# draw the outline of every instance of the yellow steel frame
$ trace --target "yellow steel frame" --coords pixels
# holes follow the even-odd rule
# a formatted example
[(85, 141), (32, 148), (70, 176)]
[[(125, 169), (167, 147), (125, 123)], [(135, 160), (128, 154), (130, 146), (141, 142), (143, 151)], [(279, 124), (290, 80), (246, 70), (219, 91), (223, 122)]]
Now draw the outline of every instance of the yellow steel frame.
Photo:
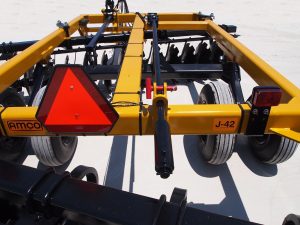
[[(300, 90), (283, 76), (237, 40), (212, 21), (208, 19), (201, 21), (196, 13), (189, 13), (175, 14), (171, 13), (159, 13), (158, 30), (200, 30), (207, 31), (209, 35), (215, 39), (220, 47), (231, 60), (238, 63), (259, 85), (277, 85), (283, 90), (283, 97), (280, 105), (272, 107), (265, 132), (278, 134), (300, 142)], [(249, 105), (245, 104), (237, 105), (168, 105), (166, 116), (170, 126), (171, 134), (198, 134), (245, 133), (249, 119), (250, 109)], [(114, 15), (113, 26), (107, 28), (106, 32), (113, 32), (132, 31), (129, 40), (116, 87), (116, 93), (113, 97), (113, 102), (128, 101), (138, 104), (140, 99), (142, 56), (145, 30), (151, 30), (136, 13)], [(63, 29), (57, 30), (11, 59), (0, 67), (0, 93), (11, 85), (30, 68), (38, 62), (49, 57), (55, 48), (68, 37)], [(127, 107), (119, 107), (115, 104), (115, 108), (120, 117), (116, 124), (108, 135), (148, 135), (154, 133), (155, 112), (154, 105), (143, 105), (141, 111), (138, 105)], [(10, 107), (4, 108), (0, 106), (1, 120), (0, 132), (8, 136), (58, 135), (48, 132), (45, 128), (29, 130), (13, 129), (9, 127), (12, 122), (19, 122), (19, 126), (25, 126), (26, 121), (32, 121), (39, 128), (39, 122), (34, 118), (38, 107)], [(80, 20), (88, 19), (90, 25), (103, 23), (104, 15), (100, 14), (93, 14), (89, 15), (81, 15), (70, 22), (69, 35), (79, 30), (82, 35), (98, 30), (94, 27), (80, 27)], [(216, 129), (215, 124), (219, 121), (233, 121), (236, 125), (230, 129)], [(133, 27), (117, 26), (121, 23), (133, 23)], [(160, 97), (167, 101), (167, 95)]]

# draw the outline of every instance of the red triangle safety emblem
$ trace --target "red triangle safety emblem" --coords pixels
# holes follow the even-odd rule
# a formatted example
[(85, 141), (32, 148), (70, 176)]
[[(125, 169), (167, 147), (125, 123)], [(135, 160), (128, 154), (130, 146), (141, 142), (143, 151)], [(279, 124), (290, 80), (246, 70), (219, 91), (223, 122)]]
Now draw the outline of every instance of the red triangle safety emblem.
[(88, 77), (83, 70), (81, 66), (57, 66), (55, 70), (50, 83), (47, 88), (42, 101), (39, 107), (36, 117), (46, 128), (49, 132), (62, 133), (104, 133), (109, 132), (118, 118), (118, 115), (114, 109), (101, 93), (93, 82)]

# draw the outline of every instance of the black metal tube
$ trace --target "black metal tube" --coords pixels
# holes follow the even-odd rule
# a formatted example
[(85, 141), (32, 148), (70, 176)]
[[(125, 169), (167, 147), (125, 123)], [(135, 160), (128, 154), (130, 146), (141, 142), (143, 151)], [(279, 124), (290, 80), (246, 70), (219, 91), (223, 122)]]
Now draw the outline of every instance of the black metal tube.
[[(175, 202), (166, 202), (164, 196), (159, 200), (103, 186), (90, 182), (86, 182), (64, 175), (48, 171), (39, 170), (21, 165), (13, 164), (6, 162), (0, 160), (0, 223), (19, 224), (46, 224), (53, 225), (65, 219), (69, 219), (74, 222), (64, 224), (74, 224), (78, 222), (85, 224), (114, 224), (131, 225), (152, 224), (156, 221), (156, 225), (174, 225), (178, 224), (178, 217), (183, 214), (181, 224), (197, 225), (201, 224), (220, 225), (229, 225), (233, 224), (242, 225), (256, 225), (254, 223), (212, 213), (195, 208), (188, 207), (183, 207)], [(171, 201), (175, 197), (172, 193)], [(32, 223), (28, 219), (34, 218)]]
[[(165, 80), (175, 79), (173, 80), (188, 79), (194, 80), (201, 79), (220, 79), (223, 73), (222, 64), (169, 64), (169, 68), (161, 68), (161, 75), (164, 81)], [(118, 75), (121, 67), (120, 65), (98, 65), (96, 66), (85, 66), (85, 70), (92, 80), (109, 80), (118, 79)], [(142, 71), (142, 79), (146, 79), (146, 77), (150, 77), (152, 73), (152, 65), (148, 64), (144, 64)]]
[(91, 50), (95, 49), (96, 45), (103, 36), (103, 34), (105, 31), (105, 30), (108, 26), (112, 20), (113, 18), (112, 16), (108, 16), (107, 18), (99, 29), (95, 36), (92, 39), (86, 47), (86, 49), (89, 51), (93, 51)]
[[(76, 49), (72, 48), (74, 49), (59, 49), (54, 51), (53, 54), (64, 54), (68, 53), (83, 52), (87, 50), (84, 48), (74, 48)], [(118, 45), (112, 45), (96, 46), (96, 48), (94, 49), (99, 50), (110, 49), (121, 48), (125, 48), (125, 45), (121, 44), (116, 44)]]
[(158, 175), (165, 179), (169, 177), (172, 173), (174, 169), (174, 163), (171, 136), (170, 128), (168, 123), (165, 119), (165, 111), (164, 104), (162, 101), (158, 101), (157, 106), (158, 120), (156, 121), (155, 128), (154, 140), (155, 142), (155, 169)]
[[(160, 68), (160, 64), (159, 49), (158, 45), (157, 28), (156, 21), (152, 21), (153, 35), (153, 40), (152, 44), (153, 48), (153, 62), (154, 66), (155, 80), (158, 86), (163, 85), (162, 78), (161, 80)], [(155, 20), (154, 18), (153, 20)]]
[[(10, 53), (22, 51), (39, 41), (40, 40), (34, 40), (32, 41), (14, 42), (4, 43), (0, 44), (0, 53)], [(159, 36), (161, 40), (160, 39), (159, 43), (166, 43), (170, 41), (168, 38), (172, 37), (185, 36), (189, 36), (198, 35), (207, 36), (206, 32), (202, 31), (166, 31), (164, 32), (158, 32), (158, 36)], [(130, 33), (131, 32), (124, 32), (126, 33), (118, 34), (103, 34), (103, 36), (101, 40), (101, 43), (117, 42), (123, 41), (127, 41), (129, 37)], [(92, 40), (93, 36), (88, 36), (90, 37), (74, 37), (69, 40), (68, 41), (70, 46), (86, 45)], [(145, 31), (144, 34), (144, 38), (147, 39), (151, 39), (153, 35), (153, 31)], [(67, 41), (63, 41), (58, 47), (67, 47)]]
[(207, 37), (198, 37), (196, 38), (184, 38), (174, 39), (160, 40), (159, 39), (158, 44), (163, 44), (176, 43), (185, 42), (200, 41), (209, 40), (209, 38)]

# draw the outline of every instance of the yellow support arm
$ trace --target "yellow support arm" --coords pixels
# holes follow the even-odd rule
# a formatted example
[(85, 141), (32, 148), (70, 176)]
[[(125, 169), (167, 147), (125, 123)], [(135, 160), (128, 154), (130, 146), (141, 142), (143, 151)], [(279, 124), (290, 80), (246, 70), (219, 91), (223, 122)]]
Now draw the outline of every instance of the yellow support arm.
[(300, 97), (300, 93), (298, 88), (277, 71), (269, 65), (258, 56), (242, 44), (232, 36), (212, 21), (208, 21), (208, 32), (220, 45), (223, 49), (225, 53), (229, 53), (227, 56), (232, 60), (236, 62), (249, 74), (259, 85), (266, 86), (274, 85), (280, 87), (284, 93), (282, 101), (285, 103), (289, 101), (294, 97)]
[[(27, 71), (34, 65), (43, 59), (44, 59), (51, 55), (54, 49), (65, 40), (66, 36), (64, 29), (60, 28), (28, 48), (2, 65), (0, 67), (0, 93), (11, 85), (21, 76)], [(79, 27), (79, 22), (84, 17), (80, 16), (70, 22), (69, 25), (70, 26), (69, 31), (70, 35), (76, 31)]]
[[(171, 130), (171, 134), (196, 134), (194, 135), (229, 133), (238, 133), (243, 134), (246, 130), (250, 112), (250, 108), (247, 104), (237, 105), (211, 105), (169, 105), (167, 117)], [(41, 127), (35, 117), (37, 107), (9, 107), (4, 110), (0, 106), (1, 118), (1, 131), (8, 136), (31, 136), (58, 135), (60, 134), (47, 133), (45, 128)], [(154, 134), (152, 106), (143, 106), (140, 114), (139, 106), (125, 107), (115, 107), (119, 114), (121, 116), (112, 130), (108, 135), (139, 135), (139, 120), (141, 120), (142, 135), (150, 135)], [(300, 142), (300, 122), (299, 118), (300, 112), (300, 108), (294, 108), (293, 110), (289, 104), (282, 104), (276, 107), (272, 107), (265, 133), (277, 133)], [(219, 122), (224, 123), (228, 121), (231, 126), (227, 128), (219, 127)], [(241, 109), (243, 109), (243, 116)]]
[[(119, 75), (115, 91), (112, 102), (114, 106), (120, 117), (113, 128), (110, 134), (122, 134), (128, 130), (128, 127), (132, 127), (137, 135), (140, 129), (139, 124), (139, 119), (137, 119), (139, 114), (140, 108), (139, 104), (140, 100), (141, 83), (142, 73), (141, 74), (142, 66), (143, 51), (144, 35), (144, 23), (140, 17), (136, 14), (132, 30), (128, 43)], [(124, 124), (120, 122), (120, 121), (126, 122)]]

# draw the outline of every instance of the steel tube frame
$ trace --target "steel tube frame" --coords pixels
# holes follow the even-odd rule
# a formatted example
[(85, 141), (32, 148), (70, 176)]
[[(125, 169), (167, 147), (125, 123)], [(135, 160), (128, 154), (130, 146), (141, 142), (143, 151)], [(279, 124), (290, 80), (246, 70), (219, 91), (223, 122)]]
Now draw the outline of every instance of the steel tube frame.
[[(158, 14), (159, 19), (158, 30), (199, 30), (206, 31), (220, 46), (228, 58), (237, 63), (260, 85), (275, 85), (280, 87), (284, 94), (280, 106), (272, 107), (265, 133), (276, 133), (300, 142), (300, 90), (278, 72), (211, 20), (205, 20), (199, 21), (199, 15), (190, 13), (180, 14), (163, 14)], [(168, 105), (167, 117), (172, 134), (207, 134), (230, 133), (244, 133), (248, 123), (250, 108), (246, 103), (239, 105)], [(54, 49), (67, 38), (64, 29), (59, 29), (31, 46), (4, 64), (0, 66), (0, 93), (17, 80), (21, 75), (35, 64), (51, 55)], [(141, 61), (142, 47), (140, 35), (151, 28), (140, 21), (137, 26), (132, 30), (127, 49), (125, 57), (118, 81), (117, 92), (136, 92), (140, 92), (141, 69), (141, 63), (136, 64), (138, 57)], [(150, 106), (143, 106), (141, 111), (140, 106), (124, 107), (115, 106), (120, 116), (114, 127), (108, 135), (153, 134), (153, 113)], [(35, 117), (36, 107), (15, 108), (11, 107), (4, 109), (0, 107), (1, 115), (1, 129), (3, 133), (9, 136), (50, 135), (45, 129), (41, 131), (12, 131), (8, 129), (8, 122), (24, 120), (36, 121)], [(83, 19), (88, 19), (89, 23), (103, 23), (104, 15), (81, 15), (70, 22), (69, 34), (73, 33), (80, 28), (79, 22)], [(115, 94), (113, 102), (124, 100), (138, 103), (141, 99), (137, 93), (129, 94)], [(237, 124), (232, 130), (219, 130), (214, 127), (217, 120), (233, 120)], [(119, 23), (132, 23), (138, 18), (136, 14), (129, 13), (127, 14), (117, 14), (114, 19)], [(133, 83), (126, 80), (126, 72), (131, 71)], [(132, 61), (131, 57), (136, 57), (136, 61)], [(135, 43), (137, 48), (132, 47)]]

